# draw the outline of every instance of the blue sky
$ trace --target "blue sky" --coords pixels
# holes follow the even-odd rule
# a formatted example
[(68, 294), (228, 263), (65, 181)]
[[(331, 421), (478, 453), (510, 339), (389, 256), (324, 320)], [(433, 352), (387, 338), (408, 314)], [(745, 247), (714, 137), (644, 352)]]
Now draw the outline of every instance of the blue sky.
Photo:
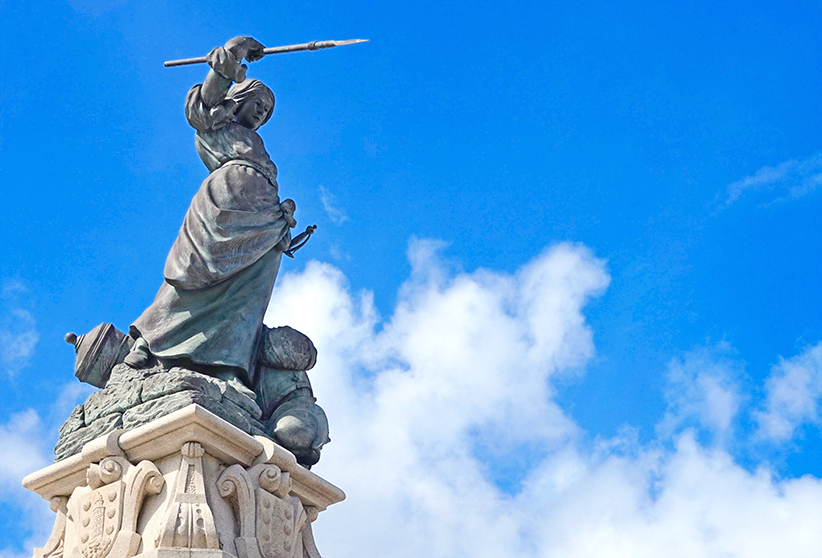
[[(325, 51), (267, 57), (248, 69), (276, 92), (276, 111), (260, 133), (280, 171), (281, 196), (295, 199), (300, 226), (316, 223), (319, 231), (295, 261), (284, 262), (268, 321), (298, 327), (316, 341), (321, 357), (311, 381), (331, 420), (332, 440), (316, 470), (348, 491), (347, 511), (327, 511), (317, 529), (323, 553), (345, 557), (360, 552), (344, 522), (355, 517), (376, 549), (393, 548), (396, 556), (502, 552), (514, 555), (657, 555), (672, 544), (689, 556), (762, 555), (797, 540), (792, 557), (819, 548), (822, 461), (819, 404), (822, 393), (822, 33), (822, 5), (815, 2), (448, 2), (150, 2), (79, 0), (59, 2), (0, 0), (0, 23), (7, 50), (6, 92), (0, 107), (0, 385), (0, 440), (14, 458), (0, 468), (0, 521), (17, 528), (0, 534), (2, 556), (15, 557), (46, 540), (47, 506), (19, 490), (19, 478), (46, 463), (60, 423), (90, 392), (72, 376), (73, 353), (61, 338), (66, 331), (85, 332), (104, 320), (125, 330), (155, 296), (165, 257), (192, 196), (206, 175), (181, 109), (187, 89), (204, 78), (204, 67), (164, 69), (163, 60), (203, 55), (237, 34), (251, 35), (268, 46), (328, 39), (368, 38), (370, 43)], [(363, 481), (356, 471), (376, 465), (385, 477)], [(437, 533), (430, 547), (405, 544), (422, 533)], [(374, 424), (389, 424), (404, 435), (390, 439)], [(789, 521), (756, 523), (778, 509)], [(415, 463), (441, 463), (419, 479)]]

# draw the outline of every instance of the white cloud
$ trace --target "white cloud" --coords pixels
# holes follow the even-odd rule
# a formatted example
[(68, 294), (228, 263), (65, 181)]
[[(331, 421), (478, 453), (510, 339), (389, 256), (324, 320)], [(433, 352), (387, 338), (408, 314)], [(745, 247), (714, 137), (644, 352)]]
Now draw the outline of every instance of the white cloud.
[[(396, 309), (384, 320), (376, 313), (370, 292), (351, 293), (344, 274), (331, 265), (311, 261), (303, 272), (283, 275), (265, 320), (271, 325), (289, 324), (310, 335), (319, 349), (319, 364), (310, 372), (315, 391), (331, 420), (333, 442), (314, 471), (347, 490), (348, 499), (324, 512), (314, 529), (322, 552), (337, 557), (376, 555), (400, 558), (418, 556), (602, 557), (817, 557), (822, 546), (822, 481), (813, 477), (776, 480), (766, 467), (752, 472), (739, 466), (721, 444), (704, 447), (690, 424), (718, 433), (730, 432), (740, 403), (736, 381), (740, 372), (725, 344), (692, 350), (670, 364), (669, 425), (657, 442), (641, 444), (635, 430), (625, 427), (616, 438), (589, 442), (584, 432), (554, 401), (551, 380), (566, 369), (583, 366), (594, 354), (593, 337), (582, 312), (587, 301), (605, 289), (609, 280), (603, 264), (582, 246), (565, 244), (553, 247), (512, 275), (489, 271), (461, 272), (439, 259), (440, 242), (414, 241), (409, 251), (413, 274), (400, 291)], [(0, 489), (6, 497), (20, 477), (46, 463), (37, 417), (29, 411), (0, 426), (0, 447), (11, 448), (12, 461), (0, 475)], [(776, 367), (768, 393), (782, 393), (777, 385), (799, 368), (819, 367), (821, 344)], [(493, 470), (524, 455), (524, 479), (513, 487)], [(46, 530), (53, 517), (41, 512), (37, 525)], [(14, 550), (6, 549), (0, 558), (16, 558)], [(48, 532), (30, 539), (42, 545)], [(790, 380), (790, 386), (808, 386), (808, 382)]]
[(22, 283), (15, 281), (5, 281), (0, 292), (0, 367), (6, 374), (13, 376), (28, 364), (30, 358), (39, 339), (35, 321), (30, 311), (24, 308), (25, 304), (22, 300), (28, 291)]
[[(822, 483), (812, 478), (775, 482), (765, 470), (752, 474), (737, 466), (724, 451), (705, 451), (689, 433), (678, 437), (674, 451), (645, 453), (636, 458), (610, 457), (601, 462), (592, 462), (579, 453), (573, 456), (580, 464), (575, 479), (562, 490), (525, 490), (518, 499), (528, 504), (531, 521), (524, 525), (537, 539), (535, 553), (519, 555), (579, 557), (731, 557), (817, 556), (822, 540), (818, 527), (822, 514), (818, 505), (822, 492)], [(571, 461), (566, 457), (558, 457), (559, 462)]]
[(0, 445), (3, 449), (3, 458), (0, 462), (0, 490), (5, 494), (12, 492), (16, 493), (24, 476), (48, 464), (48, 460), (44, 457), (43, 444), (39, 441), (42, 437), (42, 425), (38, 415), (32, 409), (12, 416), (6, 424), (0, 425)]
[[(365, 531), (348, 541), (371, 539), (365, 554), (401, 544), (407, 553), (460, 554), (477, 543), (465, 537), (474, 533), (472, 521), (504, 541), (514, 523), (507, 521), (504, 530), (487, 521), (493, 510), (512, 506), (485, 476), (485, 465), (475, 458), (471, 434), (491, 440), (505, 451), (515, 451), (520, 444), (533, 441), (547, 448), (561, 448), (578, 430), (551, 399), (548, 378), (561, 367), (579, 364), (593, 353), (591, 334), (580, 311), (585, 299), (606, 287), (608, 279), (600, 264), (584, 248), (565, 245), (554, 248), (512, 276), (480, 271), (470, 274), (448, 275), (437, 258), (435, 244), (417, 241), (411, 248), (412, 279), (404, 285), (393, 317), (378, 332), (377, 319), (368, 295), (350, 297), (341, 273), (327, 264), (310, 263), (302, 276), (284, 275), (268, 315), (271, 324), (287, 323), (309, 334), (320, 350), (319, 364), (311, 376), (321, 403), (332, 417), (332, 446), (317, 469), (336, 471), (330, 476), (350, 490), (349, 505), (368, 512), (368, 525), (356, 525)], [(344, 555), (355, 550), (351, 548), (324, 551)]]
[(0, 500), (17, 510), (16, 521), (3, 529), (15, 529), (20, 546), (16, 548), (0, 548), (0, 558), (18, 558), (24, 555), (31, 556), (31, 549), (35, 546), (42, 546), (49, 536), (55, 517), (49, 509), (48, 504), (35, 494), (27, 491), (20, 485), (23, 477), (51, 463), (49, 449), (43, 441), (45, 437), (42, 422), (35, 411), (28, 410), (11, 416), (8, 422), (0, 425), (0, 446), (4, 455), (0, 462)]
[[(8, 421), (0, 426), (0, 445), (3, 457), (0, 461), (0, 500), (4, 505), (0, 510), (0, 522), (5, 522), (4, 528), (0, 530), (0, 545), (12, 542), (12, 546), (0, 549), (0, 558), (26, 558), (31, 556), (33, 547), (42, 546), (48, 540), (56, 516), (49, 508), (48, 503), (35, 494), (24, 489), (21, 483), (25, 476), (52, 463), (53, 459), (52, 444), (57, 436), (57, 428), (68, 416), (74, 406), (85, 399), (91, 390), (84, 384), (74, 381), (64, 387), (58, 399), (47, 411), (45, 424), (37, 412), (30, 409), (11, 415)], [(54, 422), (48, 419), (54, 417)]]
[[(323, 513), (315, 529), (322, 552), (340, 558), (365, 555), (405, 556), (620, 557), (815, 557), (822, 546), (822, 482), (812, 477), (776, 481), (766, 468), (752, 473), (737, 465), (721, 445), (706, 450), (685, 426), (688, 418), (715, 432), (730, 431), (740, 401), (735, 385), (736, 364), (722, 360), (723, 346), (690, 353), (671, 364), (672, 385), (685, 386), (682, 397), (671, 397), (674, 439), (642, 446), (629, 427), (613, 440), (598, 440), (590, 450), (583, 431), (552, 399), (551, 378), (566, 368), (583, 365), (593, 354), (592, 335), (582, 312), (586, 301), (608, 285), (602, 263), (581, 246), (561, 245), (549, 250), (513, 275), (484, 271), (469, 273), (452, 270), (437, 257), (438, 243), (420, 242), (411, 247), (412, 276), (401, 290), (396, 310), (381, 322), (367, 292), (353, 295), (339, 269), (312, 261), (301, 274), (283, 275), (266, 320), (273, 325), (289, 324), (310, 335), (319, 349), (318, 366), (310, 373), (316, 394), (331, 418), (332, 442), (315, 471), (346, 489), (349, 499)], [(514, 491), (491, 470), (524, 452), (528, 454), (526, 478)]]
[(800, 198), (812, 192), (822, 184), (822, 153), (803, 160), (790, 160), (773, 167), (766, 166), (758, 170), (754, 175), (746, 177), (727, 186), (723, 196), (723, 204), (726, 208), (744, 195), (754, 192), (769, 193), (771, 199), (768, 203)]
[(336, 225), (340, 225), (349, 219), (347, 215), (341, 207), (339, 207), (333, 194), (323, 186), (320, 186), (320, 200), (330, 220)]
[(733, 422), (739, 411), (742, 400), (738, 381), (741, 374), (741, 365), (730, 357), (731, 349), (727, 342), (722, 342), (712, 347), (696, 347), (679, 358), (675, 358), (669, 363), (665, 393), (668, 409), (658, 427), (659, 434), (667, 438), (682, 427), (696, 427), (714, 434), (716, 442), (721, 443), (733, 433)]
[(804, 423), (820, 426), (819, 404), (822, 393), (822, 342), (789, 359), (782, 359), (772, 370), (766, 382), (766, 395), (765, 408), (756, 414), (761, 436), (778, 442), (783, 442), (791, 439), (796, 429)]

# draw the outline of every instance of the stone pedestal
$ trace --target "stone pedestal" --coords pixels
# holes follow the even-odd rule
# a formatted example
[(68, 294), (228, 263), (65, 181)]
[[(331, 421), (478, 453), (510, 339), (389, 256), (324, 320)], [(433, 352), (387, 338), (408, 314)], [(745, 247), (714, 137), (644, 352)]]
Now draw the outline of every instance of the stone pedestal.
[(344, 500), (344, 492), (298, 464), (294, 456), (266, 437), (250, 435), (199, 406), (194, 404), (131, 430), (116, 430), (85, 444), (81, 452), (25, 477), (23, 485), (49, 501), (57, 516), (52, 535), (42, 548), (35, 549), (34, 558), (319, 558), (310, 525), (327, 506)]

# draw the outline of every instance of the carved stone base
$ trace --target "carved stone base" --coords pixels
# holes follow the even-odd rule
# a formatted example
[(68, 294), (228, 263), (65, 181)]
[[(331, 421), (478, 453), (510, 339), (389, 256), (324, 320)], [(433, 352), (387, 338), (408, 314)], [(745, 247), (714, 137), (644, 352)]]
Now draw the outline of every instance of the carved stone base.
[(295, 456), (264, 436), (251, 436), (196, 404), (191, 405), (132, 430), (117, 430), (85, 444), (80, 453), (25, 477), (23, 485), (48, 500), (57, 515), (53, 532), (43, 548), (35, 549), (34, 558), (308, 558), (319, 558), (310, 526), (320, 512), (345, 498), (343, 491), (296, 463)]

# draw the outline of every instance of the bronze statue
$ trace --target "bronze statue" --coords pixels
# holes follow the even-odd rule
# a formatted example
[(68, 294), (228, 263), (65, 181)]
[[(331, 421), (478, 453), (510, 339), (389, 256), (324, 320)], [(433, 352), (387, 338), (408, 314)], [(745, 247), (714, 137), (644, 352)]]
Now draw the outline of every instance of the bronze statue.
[(167, 363), (178, 363), (206, 372), (232, 372), (246, 385), (253, 366), (262, 319), (268, 304), (284, 251), (288, 249), (295, 205), (289, 199), (281, 204), (278, 194), (277, 171), (256, 131), (271, 117), (276, 99), (271, 90), (259, 81), (246, 78), (242, 59), (253, 61), (262, 58), (263, 45), (248, 37), (238, 37), (213, 50), (207, 57), (211, 68), (202, 85), (194, 85), (186, 97), (185, 110), (188, 123), (196, 129), (195, 142), (198, 154), (211, 173), (193, 199), (177, 238), (166, 260), (163, 282), (153, 304), (131, 325), (130, 335), (137, 340), (125, 362), (134, 367), (145, 366), (151, 354)]
[[(192, 87), (185, 100), (186, 119), (195, 130), (195, 147), (210, 173), (193, 199), (165, 263), (164, 280), (152, 304), (132, 324), (127, 336), (105, 323), (84, 336), (68, 335), (66, 339), (77, 348), (76, 376), (103, 389), (110, 383), (127, 384), (138, 378), (174, 369), (174, 374), (203, 374), (227, 383), (249, 399), (250, 418), (272, 438), (294, 453), (300, 462), (309, 466), (318, 460), (320, 449), (328, 440), (327, 417), (316, 404), (306, 373), (316, 362), (316, 349), (306, 336), (288, 327), (270, 329), (262, 324), (284, 253), (289, 256), (304, 244), (316, 227), (311, 226), (291, 241), (296, 205), (291, 199), (280, 201), (276, 169), (256, 131), (270, 119), (276, 102), (273, 92), (259, 80), (247, 79), (243, 59), (256, 62), (267, 53), (320, 48), (363, 41), (309, 43), (269, 49), (250, 37), (237, 37), (210, 52), (204, 60), (211, 67), (203, 83)], [(202, 59), (171, 62), (197, 63)]]

